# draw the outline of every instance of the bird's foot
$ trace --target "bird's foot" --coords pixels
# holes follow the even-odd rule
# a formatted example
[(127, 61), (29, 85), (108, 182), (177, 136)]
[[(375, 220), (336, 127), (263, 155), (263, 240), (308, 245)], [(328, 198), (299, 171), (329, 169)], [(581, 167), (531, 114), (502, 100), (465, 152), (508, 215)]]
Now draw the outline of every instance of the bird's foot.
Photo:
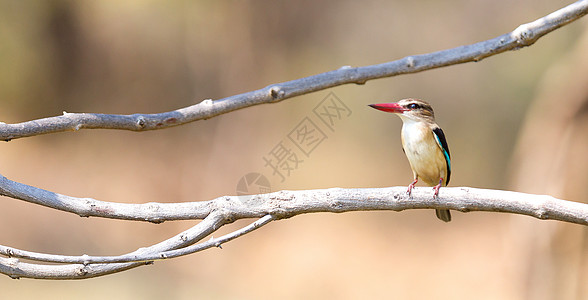
[(437, 185), (433, 187), (434, 193), (433, 198), (435, 199), (437, 198), (439, 194), (439, 190), (442, 184), (443, 180), (443, 178), (441, 178), (438, 185)]
[(437, 184), (434, 188), (433, 186), (434, 193), (433, 197), (435, 200), (438, 196), (440, 187), (441, 187), (440, 183), (438, 186)]
[(413, 187), (414, 189), (415, 185), (418, 181), (418, 179), (416, 179), (410, 184), (409, 185), (407, 191), (407, 193), (410, 197)]

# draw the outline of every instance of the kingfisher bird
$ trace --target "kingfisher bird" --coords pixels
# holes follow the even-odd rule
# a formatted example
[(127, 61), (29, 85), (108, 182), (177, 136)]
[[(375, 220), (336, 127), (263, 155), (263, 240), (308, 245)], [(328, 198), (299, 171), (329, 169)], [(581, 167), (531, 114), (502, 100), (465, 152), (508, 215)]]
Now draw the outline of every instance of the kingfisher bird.
[[(371, 104), (370, 107), (386, 112), (394, 113), (400, 117), (403, 122), (401, 133), (402, 148), (408, 160), (413, 173), (414, 180), (408, 187), (407, 192), (410, 196), (412, 190), (419, 179), (433, 187), (434, 193), (433, 198), (438, 197), (440, 186), (445, 186), (449, 183), (451, 172), (451, 164), (449, 148), (443, 130), (436, 124), (433, 110), (430, 104), (419, 99), (404, 99), (394, 103)], [(447, 222), (451, 221), (451, 215), (449, 210), (445, 209), (436, 209), (436, 216), (441, 220)]]

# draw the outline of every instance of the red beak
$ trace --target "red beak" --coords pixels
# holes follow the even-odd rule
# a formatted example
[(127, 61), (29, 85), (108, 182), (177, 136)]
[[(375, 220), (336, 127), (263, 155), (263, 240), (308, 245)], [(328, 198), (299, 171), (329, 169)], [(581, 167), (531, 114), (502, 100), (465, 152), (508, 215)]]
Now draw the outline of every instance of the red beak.
[(382, 103), (380, 104), (370, 104), (369, 106), (376, 109), (387, 112), (396, 113), (404, 113), (402, 112), (409, 110), (404, 108), (397, 103)]

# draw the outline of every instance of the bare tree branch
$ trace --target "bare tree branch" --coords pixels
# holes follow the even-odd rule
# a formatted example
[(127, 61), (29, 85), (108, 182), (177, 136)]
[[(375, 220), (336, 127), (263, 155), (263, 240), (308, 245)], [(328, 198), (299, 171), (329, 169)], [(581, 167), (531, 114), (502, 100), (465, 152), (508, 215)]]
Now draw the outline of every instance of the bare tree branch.
[(213, 210), (212, 203), (206, 202), (170, 203), (153, 203), (135, 204), (107, 202), (100, 201), (90, 198), (78, 198), (56, 193), (13, 181), (12, 181), (1, 175), (0, 176), (0, 195), (22, 200), (32, 203), (68, 212), (74, 213), (82, 217), (89, 217), (91, 216), (118, 219), (146, 221), (154, 223), (159, 223), (168, 220), (176, 220), (203, 219)]
[(519, 26), (513, 31), (489, 40), (432, 53), (405, 57), (401, 59), (381, 64), (354, 68), (346, 66), (333, 71), (286, 82), (271, 85), (255, 91), (232, 96), (214, 101), (205, 100), (198, 104), (168, 112), (153, 114), (118, 115), (89, 113), (65, 113), (61, 116), (50, 117), (16, 124), (0, 124), (0, 139), (7, 141), (14, 139), (44, 134), (85, 129), (112, 129), (142, 131), (166, 128), (213, 117), (236, 110), (265, 103), (273, 103), (297, 96), (314, 92), (345, 84), (363, 84), (370, 80), (423, 71), (452, 65), (481, 60), (488, 57), (511, 50), (516, 50), (533, 44), (541, 37), (580, 18), (588, 13), (588, 0), (580, 0), (535, 21)]
[[(64, 265), (44, 265), (24, 263), (15, 258), (0, 258), (0, 272), (15, 278), (26, 277), (48, 279), (79, 279), (100, 276), (122, 271), (142, 265), (153, 260), (177, 257), (215, 247), (248, 233), (274, 220), (315, 212), (330, 212), (337, 213), (353, 211), (422, 209), (445, 208), (464, 212), (477, 211), (503, 212), (526, 215), (541, 219), (556, 220), (584, 225), (588, 225), (588, 204), (567, 201), (548, 196), (505, 191), (458, 187), (444, 188), (438, 198), (432, 199), (430, 188), (415, 188), (410, 198), (406, 193), (406, 187), (391, 187), (389, 188), (355, 189), (345, 189), (337, 188), (317, 190), (288, 191), (248, 196), (233, 196), (221, 197), (207, 202), (206, 208), (214, 208), (203, 221), (186, 231), (158, 244), (120, 256), (105, 257), (84, 255), (80, 256), (70, 256), (50, 255), (19, 250), (4, 246), (0, 247), (0, 254), (40, 261), (67, 263), (75, 263)], [(192, 246), (189, 246), (215, 231), (223, 225), (238, 219), (260, 217), (260, 219), (249, 225), (225, 236)]]
[[(588, 225), (588, 204), (566, 201), (547, 196), (504, 191), (468, 188), (443, 188), (439, 198), (433, 199), (429, 188), (415, 188), (410, 198), (405, 192), (405, 187), (362, 189), (330, 189), (280, 192), (249, 196), (226, 196), (203, 202), (130, 204), (106, 202), (88, 198), (78, 198), (55, 193), (10, 180), (0, 175), (0, 195), (14, 198), (87, 217), (91, 216), (118, 219), (147, 221), (157, 223), (169, 220), (202, 219), (200, 223), (181, 233), (160, 243), (119, 256), (67, 256), (38, 253), (0, 246), (0, 253), (9, 258), (0, 258), (0, 272), (14, 278), (26, 277), (44, 279), (81, 279), (105, 275), (147, 264), (155, 260), (177, 257), (215, 247), (246, 234), (272, 221), (307, 213), (324, 212), (338, 213), (351, 211), (425, 209), (443, 208), (461, 211), (487, 211), (519, 214), (545, 219)], [(140, 131), (168, 128), (211, 117), (258, 104), (278, 102), (296, 96), (350, 83), (362, 84), (369, 80), (416, 72), (483, 59), (493, 55), (531, 45), (542, 36), (583, 16), (588, 13), (588, 0), (581, 0), (537, 20), (520, 26), (511, 32), (487, 41), (432, 53), (412, 56), (383, 64), (354, 68), (349, 67), (300, 79), (272, 85), (262, 89), (214, 101), (206, 100), (198, 104), (172, 111), (158, 114), (115, 115), (83, 113), (46, 118), (17, 124), (0, 124), (0, 139), (8, 140), (36, 135), (88, 128), (116, 129)], [(224, 225), (243, 218), (259, 218), (252, 224), (216, 239), (195, 244)], [(20, 258), (34, 261), (60, 263), (55, 265), (20, 262)]]
[(75, 213), (83, 217), (91, 216), (108, 218), (157, 222), (172, 220), (201, 219), (216, 211), (224, 211), (228, 220), (248, 218), (258, 218), (269, 214), (279, 219), (312, 212), (337, 212), (379, 210), (392, 210), (399, 211), (409, 209), (442, 208), (463, 211), (488, 211), (503, 212), (527, 215), (542, 219), (549, 219), (587, 225), (588, 204), (565, 201), (544, 195), (537, 195), (505, 191), (459, 187), (443, 187), (443, 193), (432, 202), (430, 193), (422, 192), (417, 188), (411, 197), (406, 196), (406, 187), (399, 187), (364, 189), (344, 189), (336, 188), (319, 190), (286, 191), (248, 196), (224, 196), (208, 201), (177, 203), (156, 203), (134, 204), (106, 202), (90, 198), (78, 198), (55, 193), (12, 181), (4, 177), (0, 177), (0, 194), (14, 198), (64, 211)]
[[(16, 279), (20, 278), (51, 279), (83, 279), (101, 276), (123, 271), (143, 265), (152, 263), (139, 259), (139, 262), (102, 264), (87, 264), (85, 260), (88, 256), (81, 256), (83, 259), (81, 264), (52, 265), (34, 264), (21, 262), (16, 258), (0, 258), (0, 272)], [(131, 257), (163, 252), (188, 246), (202, 239), (226, 224), (226, 220), (222, 214), (218, 213), (212, 213), (195, 226), (169, 239), (162, 242), (146, 248), (142, 248), (129, 254)], [(41, 258), (47, 258), (52, 255), (40, 254), (34, 254), (33, 259), (37, 256)], [(3, 254), (10, 256), (13, 251), (8, 248), (8, 252)], [(19, 252), (14, 249), (14, 253)], [(68, 260), (64, 257), (64, 261)]]
[[(169, 259), (187, 255), (202, 251), (214, 247), (221, 248), (221, 245), (257, 229), (271, 222), (274, 218), (270, 215), (266, 215), (252, 223), (235, 231), (217, 238), (212, 238), (208, 241), (174, 250), (168, 250), (157, 253), (152, 253), (144, 248), (131, 253), (117, 256), (90, 256), (88, 255), (76, 256), (56, 255), (26, 251), (0, 245), (0, 254), (10, 257), (19, 258), (43, 262), (81, 264), (85, 265), (94, 264), (104, 264), (134, 262), (151, 262), (157, 260)], [(183, 232), (182, 236), (186, 236), (187, 232)]]

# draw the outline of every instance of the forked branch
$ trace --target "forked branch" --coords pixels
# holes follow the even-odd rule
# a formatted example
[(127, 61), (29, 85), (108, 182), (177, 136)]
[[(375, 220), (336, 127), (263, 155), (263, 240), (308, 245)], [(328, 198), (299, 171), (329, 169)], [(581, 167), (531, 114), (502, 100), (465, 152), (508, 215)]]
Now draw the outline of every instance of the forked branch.
[[(487, 211), (520, 214), (548, 220), (556, 220), (584, 225), (588, 225), (588, 204), (567, 201), (548, 196), (505, 191), (459, 187), (443, 188), (438, 198), (433, 199), (430, 188), (415, 188), (410, 198), (406, 193), (406, 187), (392, 187), (388, 188), (356, 189), (345, 189), (337, 188), (317, 190), (287, 191), (248, 196), (227, 196), (204, 202), (202, 206), (194, 206), (195, 213), (207, 215), (204, 220), (192, 228), (158, 244), (119, 256), (71, 256), (53, 255), (24, 251), (0, 245), (0, 253), (11, 258), (0, 258), (0, 272), (15, 278), (26, 277), (49, 279), (79, 279), (100, 276), (136, 267), (157, 260), (172, 258), (197, 252), (215, 247), (248, 233), (274, 220), (288, 218), (305, 213), (326, 212), (337, 213), (355, 211), (424, 209), (445, 208), (464, 212), (477, 211)], [(230, 234), (198, 244), (193, 245), (226, 224), (242, 218), (261, 218), (251, 224)], [(34, 264), (21, 262), (18, 258), (43, 262), (63, 263), (65, 265), (52, 265)], [(138, 213), (143, 209), (150, 211), (149, 204), (137, 204), (136, 208)], [(180, 204), (169, 204), (169, 210), (186, 208)], [(108, 203), (94, 200), (98, 204), (111, 205)], [(129, 218), (136, 219), (136, 215)]]

